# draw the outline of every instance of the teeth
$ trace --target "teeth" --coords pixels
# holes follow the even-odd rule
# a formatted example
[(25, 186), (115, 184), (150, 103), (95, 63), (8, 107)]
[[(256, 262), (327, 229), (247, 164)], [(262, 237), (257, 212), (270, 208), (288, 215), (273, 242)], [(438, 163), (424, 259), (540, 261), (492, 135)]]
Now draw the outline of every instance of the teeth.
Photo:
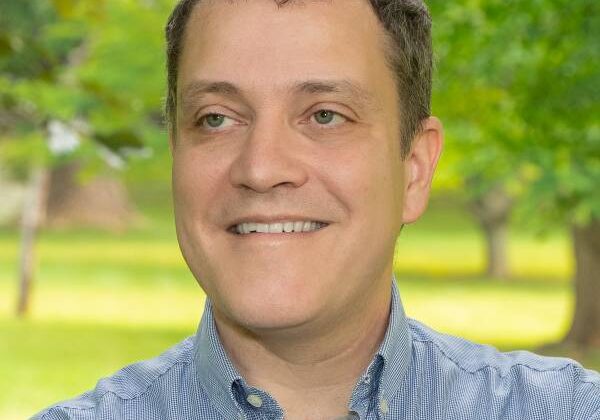
[(327, 225), (314, 221), (288, 221), (286, 222), (281, 222), (268, 224), (251, 222), (247, 223), (242, 223), (235, 226), (235, 231), (239, 234), (247, 234), (255, 232), (260, 233), (281, 233), (304, 232), (309, 232), (317, 230)]
[(282, 233), (283, 229), (283, 227), (282, 223), (275, 223), (269, 225), (269, 233)]

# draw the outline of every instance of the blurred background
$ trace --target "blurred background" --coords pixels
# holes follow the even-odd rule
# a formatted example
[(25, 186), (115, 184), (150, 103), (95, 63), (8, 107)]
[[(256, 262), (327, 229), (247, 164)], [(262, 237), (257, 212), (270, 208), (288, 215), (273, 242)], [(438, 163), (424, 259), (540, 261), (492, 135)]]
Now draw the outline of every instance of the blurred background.
[[(154, 355), (195, 332), (205, 298), (180, 256), (172, 222), (169, 151), (161, 109), (165, 88), (163, 26), (175, 0), (0, 0), (0, 419), (24, 419), (50, 403), (79, 394), (124, 365)], [(445, 123), (447, 139), (429, 210), (420, 222), (406, 227), (398, 241), (395, 268), (407, 313), (439, 330), (509, 350), (523, 348), (547, 354), (574, 358), (590, 368), (600, 370), (600, 137), (599, 104), (600, 2), (593, 0), (545, 0), (525, 1), (487, 0), (430, 0), (437, 68), (434, 83), (434, 111)]]

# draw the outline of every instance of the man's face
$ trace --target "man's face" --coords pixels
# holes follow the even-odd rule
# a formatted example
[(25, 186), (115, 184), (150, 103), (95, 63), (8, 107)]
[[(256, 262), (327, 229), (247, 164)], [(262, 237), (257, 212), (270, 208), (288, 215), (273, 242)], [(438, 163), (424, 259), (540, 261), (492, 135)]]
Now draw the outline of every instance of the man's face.
[(396, 85), (385, 59), (383, 32), (368, 2), (347, 0), (292, 2), (279, 9), (273, 0), (255, 1), (205, 1), (196, 7), (187, 25), (178, 78), (177, 138), (173, 140), (173, 179), (176, 223), (180, 246), (190, 268), (212, 301), (218, 314), (252, 329), (291, 328), (318, 321), (327, 322), (359, 307), (390, 281), (395, 240), (402, 222), (406, 170), (401, 159)]

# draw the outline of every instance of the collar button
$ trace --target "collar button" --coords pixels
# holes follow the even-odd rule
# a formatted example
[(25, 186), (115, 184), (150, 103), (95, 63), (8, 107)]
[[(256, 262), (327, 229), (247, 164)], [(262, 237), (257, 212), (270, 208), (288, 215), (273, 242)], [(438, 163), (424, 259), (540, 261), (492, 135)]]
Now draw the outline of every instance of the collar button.
[(249, 396), (248, 394), (247, 400), (249, 404), (256, 408), (258, 408), (262, 407), (263, 402), (260, 396), (255, 394), (250, 394)]
[(387, 400), (382, 398), (380, 401), (379, 408), (380, 411), (382, 415), (386, 415), (389, 411), (389, 405)]

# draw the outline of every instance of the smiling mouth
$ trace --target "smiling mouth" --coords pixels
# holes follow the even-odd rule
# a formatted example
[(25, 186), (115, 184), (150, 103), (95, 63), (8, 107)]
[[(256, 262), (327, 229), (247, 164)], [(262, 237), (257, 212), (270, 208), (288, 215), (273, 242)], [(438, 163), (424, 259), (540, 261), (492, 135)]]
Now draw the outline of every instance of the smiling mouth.
[(229, 232), (239, 235), (246, 235), (256, 233), (272, 234), (295, 233), (313, 232), (325, 228), (329, 224), (319, 221), (286, 221), (282, 222), (269, 223), (249, 222), (242, 223), (232, 226), (228, 230)]

